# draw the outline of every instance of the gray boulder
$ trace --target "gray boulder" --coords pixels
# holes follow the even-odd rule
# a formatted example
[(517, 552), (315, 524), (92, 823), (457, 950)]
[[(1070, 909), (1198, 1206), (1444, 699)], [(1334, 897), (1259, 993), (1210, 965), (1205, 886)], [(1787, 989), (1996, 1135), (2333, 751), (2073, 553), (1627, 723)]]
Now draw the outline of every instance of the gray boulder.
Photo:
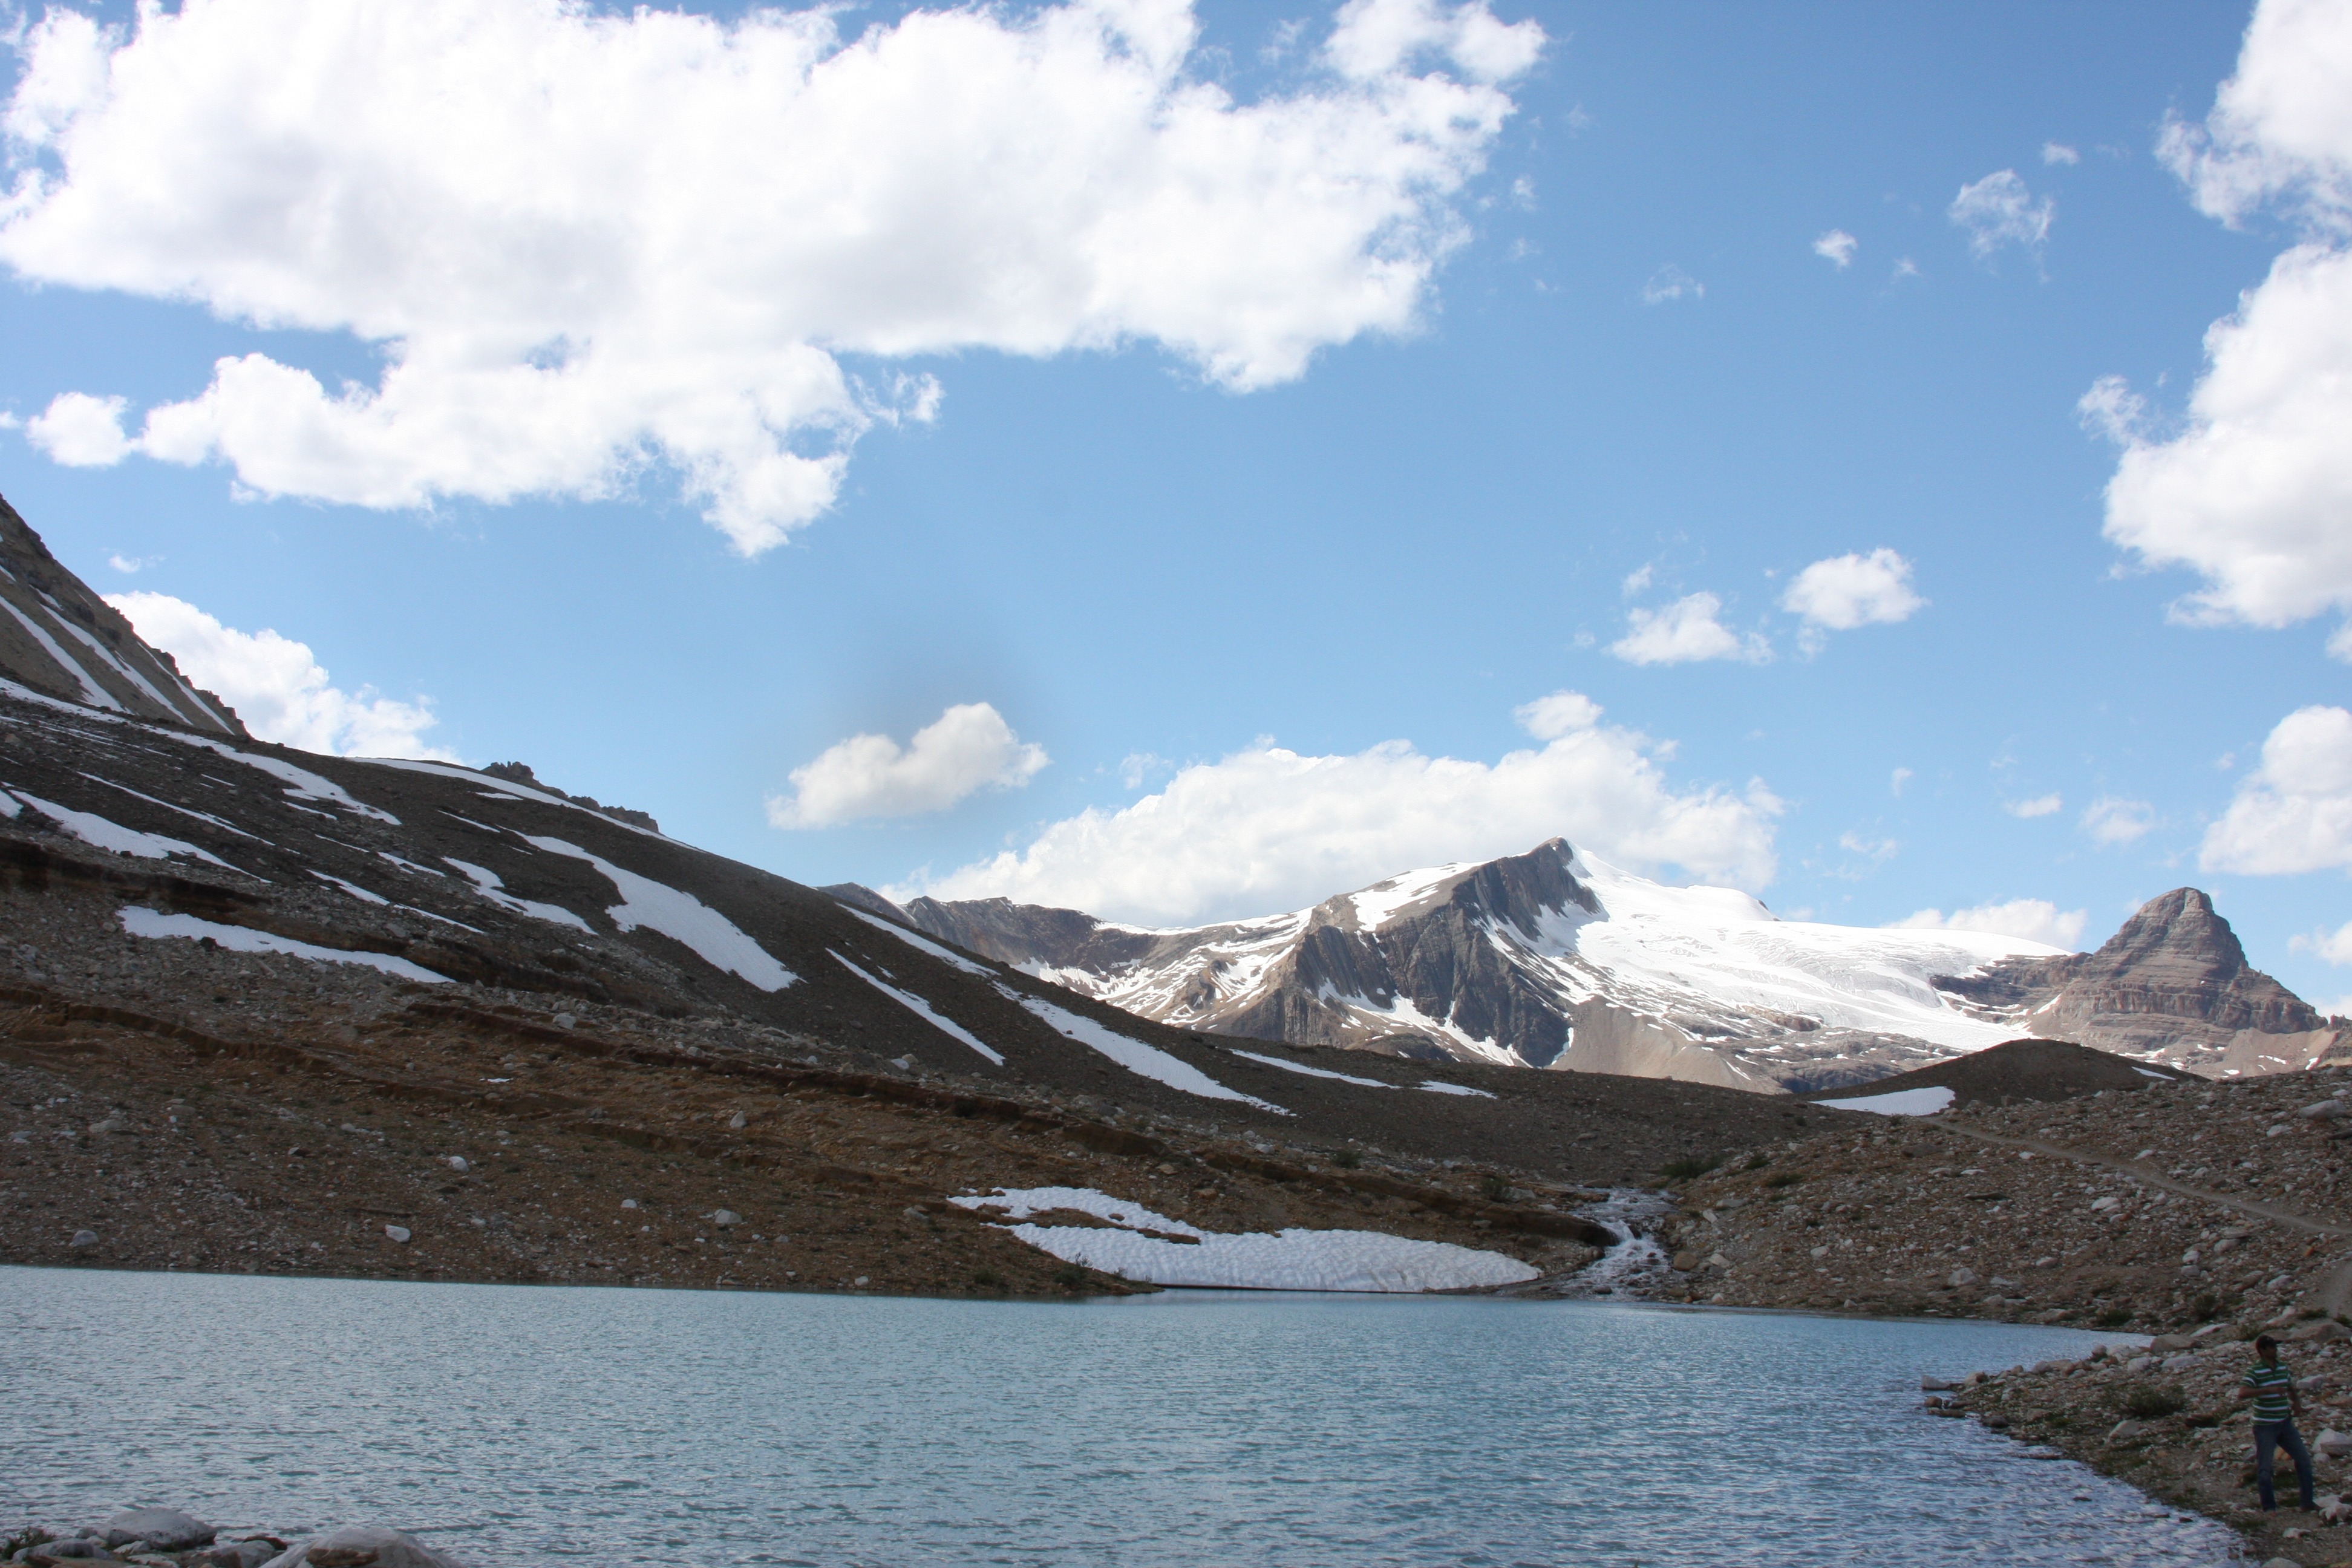
[(107, 1520), (94, 1533), (110, 1549), (142, 1540), (159, 1552), (179, 1552), (210, 1544), (215, 1539), (215, 1529), (185, 1512), (163, 1508), (142, 1508), (122, 1511)]
[(404, 1532), (380, 1526), (345, 1526), (322, 1532), (298, 1543), (266, 1564), (263, 1568), (463, 1568), (457, 1559), (435, 1551)]
[(217, 1545), (183, 1560), (184, 1568), (259, 1568), (285, 1550), (285, 1543), (269, 1538), (257, 1538), (231, 1544)]
[(77, 1559), (105, 1562), (116, 1561), (112, 1553), (99, 1540), (84, 1538), (52, 1542), (32, 1549), (28, 1555), (37, 1554), (55, 1559)]

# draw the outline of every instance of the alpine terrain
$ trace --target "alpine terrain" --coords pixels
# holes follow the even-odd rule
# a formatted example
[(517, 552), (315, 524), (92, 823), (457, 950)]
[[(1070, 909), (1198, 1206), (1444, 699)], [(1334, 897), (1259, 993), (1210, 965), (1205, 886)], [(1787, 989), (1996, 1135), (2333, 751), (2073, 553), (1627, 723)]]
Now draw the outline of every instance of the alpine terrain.
[(2347, 1049), (2344, 1021), (2327, 1019), (2246, 963), (2242, 948), (2203, 893), (2185, 888), (2152, 901), (2095, 954), (2072, 954), (2019, 939), (1963, 931), (1858, 928), (1781, 920), (1748, 894), (1714, 887), (1669, 887), (1627, 873), (1554, 839), (1519, 857), (1412, 871), (1284, 915), (1192, 929), (1154, 931), (1001, 900), (893, 904), (864, 887), (830, 889), (957, 944), (1152, 1019), (1213, 1033), (1330, 1045), (1397, 1056), (1671, 1079), (1771, 1092), (1853, 1085), (2024, 1036), (2061, 1037), (2212, 1075), (2294, 1070)]

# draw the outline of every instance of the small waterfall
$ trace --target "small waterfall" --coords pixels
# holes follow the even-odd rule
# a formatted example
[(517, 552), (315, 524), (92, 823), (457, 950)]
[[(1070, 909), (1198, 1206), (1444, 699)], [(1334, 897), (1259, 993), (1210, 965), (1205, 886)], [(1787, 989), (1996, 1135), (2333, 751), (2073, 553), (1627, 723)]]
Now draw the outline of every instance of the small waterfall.
[(1548, 1278), (1525, 1288), (1528, 1292), (1570, 1299), (1614, 1298), (1641, 1300), (1670, 1273), (1670, 1261), (1654, 1236), (1675, 1205), (1671, 1197), (1652, 1188), (1613, 1187), (1572, 1212), (1601, 1225), (1619, 1238), (1601, 1258), (1576, 1273)]

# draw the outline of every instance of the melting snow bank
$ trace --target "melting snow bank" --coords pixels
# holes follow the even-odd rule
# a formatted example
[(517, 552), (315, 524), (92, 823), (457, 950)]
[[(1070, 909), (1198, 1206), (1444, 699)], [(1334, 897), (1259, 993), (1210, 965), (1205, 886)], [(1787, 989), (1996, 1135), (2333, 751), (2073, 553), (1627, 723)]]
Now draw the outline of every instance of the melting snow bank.
[(1229, 1088), (1179, 1058), (1114, 1031), (1095, 1021), (1039, 998), (1024, 995), (998, 982), (995, 988), (1009, 1000), (1014, 1001), (1068, 1038), (1090, 1047), (1127, 1069), (1184, 1092), (1208, 1098), (1237, 1101), (1281, 1115), (1294, 1114), (1285, 1109)]
[(129, 935), (149, 938), (212, 939), (218, 946), (236, 952), (286, 954), (313, 961), (364, 965), (398, 977), (432, 984), (448, 983), (448, 977), (396, 956), (374, 952), (331, 949), (248, 928), (217, 923), (185, 914), (164, 914), (144, 907), (133, 906), (120, 910), (119, 920)]
[(1538, 1269), (1502, 1254), (1367, 1231), (1289, 1229), (1276, 1233), (1228, 1234), (1207, 1232), (1091, 1188), (1046, 1187), (956, 1196), (950, 1201), (971, 1210), (1001, 1210), (1009, 1222), (1055, 1211), (1076, 1211), (1108, 1223), (1103, 1226), (1012, 1224), (1007, 1226), (1018, 1238), (1067, 1262), (1161, 1285), (1208, 1288), (1370, 1292), (1414, 1292), (1507, 1286), (1538, 1278)]
[(612, 882), (625, 901), (605, 911), (624, 933), (643, 927), (679, 941), (716, 969), (734, 973), (762, 991), (775, 992), (793, 984), (799, 978), (732, 922), (689, 894), (627, 870), (561, 839), (524, 836), (536, 848), (588, 861)]
[(857, 977), (925, 1019), (944, 1033), (976, 1050), (993, 1064), (1003, 1066), (1004, 1059), (1002, 1055), (982, 1042), (968, 1030), (937, 1012), (925, 999), (892, 985), (871, 974), (838, 952), (827, 948), (828, 953)]
[(1890, 1115), (1926, 1116), (1937, 1114), (1948, 1107), (1955, 1098), (1955, 1089), (1946, 1086), (1930, 1086), (1862, 1097), (1813, 1101), (1826, 1107)]
[[(1342, 1082), (1361, 1087), (1386, 1089), (1409, 1087), (1339, 1072), (1247, 1050), (1231, 1048), (1231, 1054), (1255, 1062), (1305, 1076)], [(1419, 1089), (1453, 1095), (1496, 1098), (1490, 1091), (1431, 1079), (1410, 1086)]]

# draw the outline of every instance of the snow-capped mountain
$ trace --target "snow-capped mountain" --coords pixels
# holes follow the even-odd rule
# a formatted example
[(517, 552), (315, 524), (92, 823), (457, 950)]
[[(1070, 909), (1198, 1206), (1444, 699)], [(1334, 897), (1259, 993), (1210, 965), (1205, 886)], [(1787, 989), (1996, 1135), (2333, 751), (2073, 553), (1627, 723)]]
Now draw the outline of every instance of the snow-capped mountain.
[[(2280, 1070), (2263, 1054), (2299, 1068), (2336, 1044), (2325, 1022), (2201, 926), (2104, 964), (2021, 939), (1962, 931), (1858, 928), (1780, 920), (1752, 897), (1726, 889), (1665, 886), (1611, 867), (1556, 838), (1520, 857), (1416, 870), (1285, 915), (1187, 930), (1150, 930), (1000, 900), (913, 900), (901, 912), (862, 888), (830, 890), (893, 910), (927, 931), (1142, 1016), (1191, 1028), (1402, 1054), (1799, 1091), (1866, 1080), (2047, 1028), (2105, 1045), (2114, 1000), (2132, 991), (2126, 970), (2166, 994), (2116, 1046), (2210, 1070)], [(2274, 1005), (2221, 1019), (2199, 984), (2217, 996), (2232, 986)], [(2056, 1000), (2069, 984), (2095, 978), (2111, 1002)], [(2207, 955), (2183, 963), (2182, 941)]]

